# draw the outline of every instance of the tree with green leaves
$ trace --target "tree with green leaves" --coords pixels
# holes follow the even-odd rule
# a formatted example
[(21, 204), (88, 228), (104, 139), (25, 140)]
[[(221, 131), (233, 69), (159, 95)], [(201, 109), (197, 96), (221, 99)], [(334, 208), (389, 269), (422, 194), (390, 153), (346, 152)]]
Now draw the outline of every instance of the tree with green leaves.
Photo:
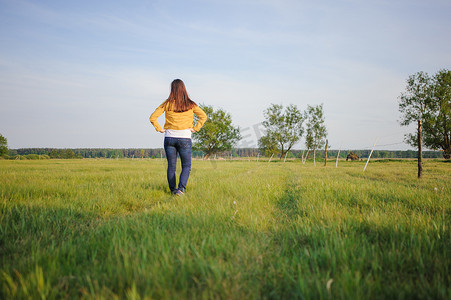
[(430, 149), (438, 150), (439, 149), (443, 151), (443, 157), (447, 159), (451, 158), (451, 71), (447, 70), (441, 70), (432, 77), (424, 72), (418, 72), (410, 76), (407, 80), (407, 84), (404, 92), (398, 97), (399, 101), (399, 110), (402, 114), (400, 122), (401, 126), (406, 126), (416, 122), (417, 126), (417, 134), (406, 134), (406, 142), (409, 144), (418, 148), (418, 177), (421, 177), (422, 169), (422, 148), (423, 144)]
[(61, 158), (61, 156), (58, 150), (56, 149), (52, 149), (49, 155), (51, 159)]
[(77, 157), (76, 156), (73, 150), (71, 149), (64, 149), (63, 152), (62, 158), (68, 159), (72, 159)]
[(261, 137), (258, 142), (259, 147), (260, 151), (264, 153), (264, 155), (269, 157), (275, 155), (277, 155), (280, 151), (277, 142), (274, 137), (275, 136), (271, 135), (267, 134), (267, 135)]
[(432, 95), (432, 90), (431, 77), (426, 73), (422, 72), (418, 72), (415, 74), (410, 76), (407, 80), (407, 85), (405, 91), (399, 97), (399, 110), (402, 114), (400, 122), (402, 126), (407, 126), (414, 122), (417, 123), (417, 134), (406, 134), (406, 141), (413, 146), (417, 146), (418, 152), (418, 178), (422, 178), (422, 149), (423, 141), (422, 134), (423, 124), (427, 122), (430, 118), (430, 113), (429, 108), (431, 107)]
[(428, 111), (428, 119), (424, 122), (423, 139), (425, 146), (430, 149), (443, 151), (443, 156), (446, 160), (451, 158), (451, 71), (447, 70), (441, 70), (432, 77), (432, 98), (429, 104)]
[(241, 138), (240, 132), (238, 127), (233, 126), (231, 115), (222, 109), (215, 109), (211, 106), (205, 105), (200, 105), (200, 108), (207, 114), (208, 118), (201, 130), (193, 134), (193, 142), (194, 140), (193, 149), (195, 150), (199, 150), (205, 153), (205, 159), (215, 154), (230, 150)]
[(8, 154), (7, 139), (0, 134), (0, 156), (3, 156)]
[(263, 120), (263, 126), (265, 127), (266, 131), (265, 135), (260, 138), (259, 141), (260, 148), (264, 150), (266, 154), (276, 153), (275, 148), (281, 153), (281, 158), (284, 158), (285, 156), (291, 149), (302, 137), (304, 130), (302, 125), (304, 120), (303, 117), (302, 112), (293, 104), (288, 105), (284, 110), (282, 105), (272, 104), (269, 108), (264, 111), (265, 122)]
[(305, 145), (307, 149), (306, 159), (308, 159), (310, 152), (312, 151), (316, 152), (316, 150), (322, 148), (325, 144), (326, 139), (327, 135), (327, 130), (325, 124), (324, 113), (323, 108), (323, 104), (312, 106), (308, 105), (304, 116), (306, 123), (306, 130)]

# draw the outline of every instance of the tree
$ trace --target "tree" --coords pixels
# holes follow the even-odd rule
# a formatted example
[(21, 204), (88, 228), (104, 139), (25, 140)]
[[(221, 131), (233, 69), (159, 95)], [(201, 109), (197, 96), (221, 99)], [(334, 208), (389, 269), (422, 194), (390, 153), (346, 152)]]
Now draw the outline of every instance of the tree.
[(212, 106), (204, 105), (199, 105), (203, 110), (207, 114), (208, 118), (201, 130), (193, 134), (193, 141), (194, 139), (193, 149), (203, 151), (206, 159), (213, 154), (219, 153), (230, 150), (241, 138), (239, 128), (232, 125), (232, 120), (231, 115), (222, 109), (214, 110)]
[(265, 127), (266, 131), (265, 135), (259, 139), (259, 146), (267, 153), (276, 153), (276, 148), (281, 154), (281, 158), (284, 158), (286, 154), (290, 151), (294, 144), (301, 139), (304, 130), (302, 126), (304, 120), (301, 112), (295, 105), (291, 104), (283, 110), (283, 105), (271, 104), (271, 106), (266, 110), (264, 112), (265, 121), (263, 121), (263, 126)]
[(0, 134), (0, 156), (6, 155), (8, 154), (7, 139)]
[(53, 159), (60, 158), (61, 156), (58, 150), (54, 149), (52, 149), (51, 153), (49, 155), (51, 159)]
[[(402, 114), (400, 122), (401, 126), (406, 126), (412, 123), (416, 123), (420, 120), (424, 122), (429, 118), (428, 113), (428, 109), (431, 105), (432, 96), (431, 79), (427, 73), (419, 72), (407, 78), (407, 85), (404, 92), (398, 97), (399, 101), (399, 110)], [(405, 138), (407, 143), (413, 146), (417, 145), (417, 134), (406, 134)]]
[(77, 157), (76, 156), (73, 150), (71, 149), (64, 149), (63, 151), (62, 158), (68, 159), (72, 159)]
[(431, 78), (427, 73), (419, 72), (407, 78), (407, 85), (404, 93), (399, 96), (399, 110), (402, 114), (400, 122), (402, 126), (406, 126), (414, 122), (417, 123), (417, 134), (406, 134), (406, 142), (418, 148), (418, 178), (422, 178), (422, 146), (423, 142), (422, 137), (422, 124), (425, 124), (430, 118), (430, 110), (432, 98)]
[(323, 104), (312, 106), (308, 105), (305, 113), (306, 127), (306, 134), (305, 143), (307, 150), (306, 160), (308, 157), (310, 152), (323, 147), (327, 136), (327, 131), (325, 125), (324, 115), (323, 108)]
[(258, 144), (260, 149), (264, 154), (266, 156), (270, 156), (277, 155), (280, 151), (278, 147), (277, 141), (275, 139), (272, 135), (265, 135), (259, 139)]
[[(422, 142), (426, 147), (430, 149), (443, 151), (443, 157), (447, 159), (451, 158), (451, 71), (447, 70), (441, 70), (432, 77), (422, 71), (408, 77), (406, 91), (399, 96), (399, 110), (402, 114), (400, 123), (403, 127), (414, 123), (422, 122)], [(418, 142), (418, 134), (406, 134), (406, 142), (413, 146), (417, 146)]]
[(446, 160), (451, 158), (451, 71), (447, 70), (441, 70), (432, 78), (431, 85), (431, 99), (428, 103), (427, 111), (428, 111), (427, 117), (424, 121), (423, 130), (423, 141), (426, 147), (430, 149), (443, 151), (443, 156)]

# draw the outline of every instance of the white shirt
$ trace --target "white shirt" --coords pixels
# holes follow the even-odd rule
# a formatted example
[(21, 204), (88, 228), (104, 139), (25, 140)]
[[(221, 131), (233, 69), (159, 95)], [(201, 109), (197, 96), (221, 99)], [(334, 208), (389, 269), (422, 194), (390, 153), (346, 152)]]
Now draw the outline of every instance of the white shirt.
[(167, 129), (165, 131), (165, 137), (180, 138), (187, 138), (191, 139), (191, 137), (192, 133), (190, 129), (181, 130)]

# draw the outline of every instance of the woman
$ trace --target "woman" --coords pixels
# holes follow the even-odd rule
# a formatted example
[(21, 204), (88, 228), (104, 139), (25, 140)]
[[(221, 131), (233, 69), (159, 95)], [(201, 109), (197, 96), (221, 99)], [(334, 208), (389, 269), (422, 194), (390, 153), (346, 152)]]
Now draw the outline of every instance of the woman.
[[(150, 121), (157, 131), (165, 134), (164, 147), (168, 163), (167, 174), (167, 179), (171, 193), (180, 196), (185, 192), (191, 168), (191, 146), (192, 148), (191, 134), (200, 130), (207, 119), (205, 112), (193, 101), (189, 98), (183, 81), (179, 79), (175, 79), (171, 85), (171, 91), (169, 97), (154, 111), (150, 117)], [(176, 170), (177, 152), (181, 160), (182, 169), (179, 180), (178, 189), (176, 186), (176, 178), (175, 174)], [(159, 125), (157, 118), (165, 112), (165, 120), (164, 129)], [(198, 116), (197, 124), (193, 127), (193, 113)]]

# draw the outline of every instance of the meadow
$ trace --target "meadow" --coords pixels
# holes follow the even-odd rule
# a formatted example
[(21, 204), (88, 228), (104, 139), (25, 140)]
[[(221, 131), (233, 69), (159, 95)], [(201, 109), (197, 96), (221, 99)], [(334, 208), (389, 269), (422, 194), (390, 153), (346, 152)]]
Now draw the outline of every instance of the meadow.
[(13, 299), (243, 299), (451, 299), (451, 241), (450, 237), (451, 209), (451, 163), (441, 160), (425, 160), (423, 179), (417, 180), (416, 161), (372, 161), (363, 174), (364, 162), (340, 162), (336, 169), (334, 160), (325, 167), (319, 163), (292, 161), (194, 161), (187, 194), (181, 198), (168, 194), (164, 160), (130, 160), (85, 159), (81, 160), (0, 161), (0, 299)]

